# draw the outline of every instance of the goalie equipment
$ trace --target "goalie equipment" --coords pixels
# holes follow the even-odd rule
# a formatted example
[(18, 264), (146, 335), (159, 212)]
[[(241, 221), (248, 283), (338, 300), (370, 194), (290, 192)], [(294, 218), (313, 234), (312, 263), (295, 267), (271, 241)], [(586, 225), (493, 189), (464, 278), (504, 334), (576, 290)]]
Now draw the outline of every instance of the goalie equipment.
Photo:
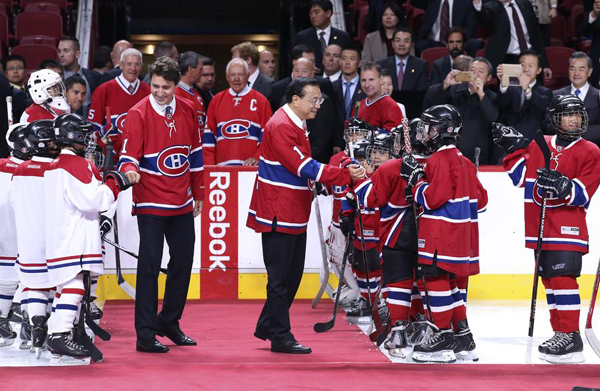
[(445, 104), (433, 106), (424, 111), (421, 116), (421, 120), (417, 126), (417, 140), (426, 146), (427, 150), (432, 153), (436, 151), (442, 146), (457, 143), (459, 138), (462, 125), (462, 119), (460, 114), (454, 106)]
[(33, 102), (39, 105), (49, 105), (54, 111), (58, 111), (58, 114), (66, 113), (70, 111), (70, 107), (66, 98), (66, 90), (61, 77), (58, 73), (48, 69), (44, 69), (32, 73), (27, 84), (26, 89)]
[(572, 188), (572, 183), (569, 178), (568, 178), (559, 172), (555, 170), (548, 169), (544, 167), (539, 169), (536, 171), (538, 176), (537, 183), (540, 188), (551, 192), (558, 198), (564, 198), (568, 196), (571, 192)]
[(492, 125), (492, 132), (493, 142), (497, 145), (504, 149), (506, 153), (511, 153), (519, 149), (526, 148), (529, 143), (529, 140), (525, 138), (522, 134), (512, 127), (504, 125), (500, 123), (495, 123), (495, 121)]
[[(589, 121), (586, 109), (582, 101), (577, 97), (573, 95), (557, 95), (552, 100), (548, 109), (547, 114), (553, 125), (558, 137), (562, 138), (566, 140), (573, 141), (583, 136), (587, 129)], [(567, 123), (563, 124), (563, 118), (568, 117)]]
[(32, 153), (32, 145), (28, 142), (26, 130), (29, 123), (19, 123), (11, 126), (8, 130), (6, 134), (6, 141), (9, 148), (13, 157), (23, 160), (30, 160)]
[(54, 120), (54, 128), (56, 140), (60, 145), (71, 146), (75, 144), (83, 145), (86, 148), (82, 151), (78, 151), (78, 155), (84, 157), (88, 154), (92, 154), (96, 149), (96, 139), (92, 124), (77, 114), (70, 113), (61, 115)]
[(386, 132), (384, 133), (380, 133), (375, 136), (371, 145), (367, 147), (367, 161), (369, 165), (372, 165), (377, 168), (387, 161), (398, 156), (400, 151), (396, 149), (400, 143), (396, 141), (398, 134), (394, 132)]
[(61, 152), (54, 143), (55, 139), (54, 126), (54, 121), (45, 119), (43, 120), (39, 120), (29, 123), (25, 131), (27, 136), (27, 140), (31, 145), (32, 151), (34, 155), (42, 157), (49, 157), (54, 158)]
[[(357, 118), (353, 118), (349, 120), (348, 125), (344, 131), (344, 139), (347, 144), (353, 142), (364, 139), (371, 140), (373, 132), (373, 127), (365, 121), (361, 119)], [(350, 155), (348, 151), (346, 151), (348, 155)]]
[(119, 188), (120, 191), (123, 191), (131, 187), (132, 185), (131, 183), (125, 174), (121, 172), (117, 171), (109, 171), (105, 173), (105, 182), (112, 178), (116, 183)]

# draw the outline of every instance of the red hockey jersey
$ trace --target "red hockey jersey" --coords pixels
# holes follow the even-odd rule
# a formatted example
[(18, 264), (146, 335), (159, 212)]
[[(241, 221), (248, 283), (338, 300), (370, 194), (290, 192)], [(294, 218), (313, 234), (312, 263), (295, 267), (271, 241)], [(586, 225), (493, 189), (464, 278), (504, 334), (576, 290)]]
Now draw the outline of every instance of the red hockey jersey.
[(404, 117), (397, 103), (390, 97), (386, 95), (383, 95), (371, 101), (366, 98), (361, 101), (358, 111), (357, 117), (365, 121), (375, 127), (389, 131), (393, 128), (399, 125)]
[[(365, 249), (368, 250), (375, 248), (379, 254), (379, 229), (380, 213), (378, 208), (374, 207), (367, 207), (361, 199), (360, 206), (360, 211), (363, 228), (361, 232), (358, 213), (356, 213), (354, 221), (354, 229), (356, 233), (353, 243), (354, 247), (359, 250), (362, 250), (362, 246), (361, 239), (364, 239), (365, 245)], [(342, 215), (355, 210), (354, 206), (344, 197), (341, 202)], [(370, 184), (369, 178), (367, 179), (355, 187), (355, 192), (357, 194)]]
[(188, 100), (174, 96), (172, 103), (173, 111), (170, 120), (151, 94), (138, 103), (129, 111), (123, 135), (124, 139), (119, 164), (121, 172), (134, 171), (141, 173), (141, 181), (133, 187), (133, 214), (149, 214), (169, 216), (190, 213), (193, 209), (193, 200), (203, 200), (204, 193), (202, 151), (202, 145), (199, 137), (196, 111)]
[[(327, 187), (329, 193), (333, 195), (332, 211), (333, 213), (332, 217), (331, 224), (337, 228), (339, 228), (339, 214), (341, 210), (341, 202), (345, 197), (347, 190), (346, 184), (341, 186), (333, 185)], [(330, 160), (329, 165), (337, 167), (340, 165), (340, 161), (345, 157), (347, 157), (346, 151), (342, 151), (332, 156)]]
[(459, 152), (455, 146), (451, 145), (441, 148), (428, 158), (425, 168), (425, 177), (417, 183), (413, 190), (414, 198), (424, 210), (419, 219), (419, 237), (418, 241), (419, 263), (431, 265), (437, 257), (437, 267), (460, 276), (479, 274), (478, 225), (478, 214), (485, 210), (488, 200), (486, 191), (478, 180), (475, 166)]
[(26, 108), (21, 117), (19, 122), (23, 122), (28, 123), (38, 120), (45, 119), (49, 119), (54, 120), (58, 115), (54, 112), (50, 111), (42, 106), (37, 104), (33, 104)]
[(300, 234), (306, 231), (311, 209), (312, 193), (309, 184), (310, 179), (328, 185), (334, 184), (341, 185), (350, 183), (350, 174), (347, 168), (334, 167), (320, 163), (312, 159), (309, 139), (305, 124), (286, 104), (275, 113), (266, 126), (261, 150), (259, 167), (250, 205), (247, 226), (257, 232), (269, 232), (273, 230), (290, 234)]
[(204, 161), (205, 165), (242, 165), (245, 160), (252, 157), (258, 160), (260, 155), (260, 145), (265, 127), (272, 113), (268, 100), (260, 93), (253, 89), (246, 87), (240, 94), (236, 94), (232, 89), (220, 92), (212, 99), (208, 114), (208, 122), (203, 135)]
[[(556, 145), (556, 136), (545, 136), (551, 152), (550, 168), (558, 171), (569, 178), (573, 184), (571, 193), (565, 199), (560, 199), (551, 194), (547, 201), (547, 206), (542, 245), (542, 250), (560, 250), (587, 253), (589, 249), (586, 212), (592, 197), (597, 189), (600, 182), (600, 151), (596, 145), (581, 138), (564, 147)], [(506, 156), (503, 162), (504, 167), (516, 187), (525, 187), (525, 222), (526, 248), (536, 249), (539, 231), (541, 198), (542, 190), (538, 188), (536, 170), (545, 166), (543, 156), (536, 142), (531, 142), (527, 148), (518, 150)]]
[(175, 90), (175, 95), (190, 100), (192, 104), (196, 110), (198, 118), (198, 122), (200, 135), (202, 135), (205, 128), (207, 114), (207, 110), (203, 99), (194, 87), (186, 84), (180, 81)]
[[(114, 146), (115, 153), (118, 154), (122, 147), (122, 136), (126, 117), (129, 110), (141, 100), (150, 94), (150, 88), (147, 84), (137, 80), (133, 85), (133, 93), (128, 90), (129, 83), (121, 74), (114, 79), (99, 86), (92, 95), (88, 119), (94, 126), (97, 131), (97, 136), (98, 143), (105, 151), (105, 146), (102, 139), (111, 126), (112, 128), (109, 136)], [(110, 108), (111, 124), (107, 128), (107, 108)]]

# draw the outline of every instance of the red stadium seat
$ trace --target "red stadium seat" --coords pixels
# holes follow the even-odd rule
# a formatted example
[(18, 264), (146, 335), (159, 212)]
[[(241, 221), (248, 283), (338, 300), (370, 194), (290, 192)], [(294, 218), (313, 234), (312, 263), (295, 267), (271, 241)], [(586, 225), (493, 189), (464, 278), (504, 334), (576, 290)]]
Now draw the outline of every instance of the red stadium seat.
[(476, 52), (476, 57), (484, 57), (485, 55), (485, 50), (487, 49), (483, 48), (485, 49), (481, 49)]
[(2, 55), (6, 54), (10, 37), (9, 32), (9, 19), (7, 14), (0, 13), (0, 48)]
[[(0, 4), (2, 4), (4, 5), (6, 10), (11, 12), (10, 13), (12, 14), (13, 10), (13, 1), (11, 0), (0, 0)], [(7, 14), (9, 13), (7, 12), (6, 12)]]
[(567, 42), (567, 20), (560, 14), (551, 20), (551, 46), (564, 46)]
[(573, 41), (577, 42), (578, 32), (580, 27), (583, 21), (583, 19), (588, 17), (584, 10), (583, 4), (577, 4), (572, 7), (570, 15), (569, 14), (568, 34), (572, 39)]
[(19, 45), (15, 47), (11, 50), (11, 54), (17, 54), (22, 56), (25, 58), (28, 65), (28, 69), (35, 70), (37, 69), (39, 65), (43, 60), (50, 59), (57, 60), (58, 56), (57, 50), (55, 46), (45, 45)]
[(67, 1), (68, 0), (21, 0), (21, 6), (23, 9), (27, 9), (27, 8), (30, 4), (37, 3), (49, 3), (54, 4), (59, 6), (60, 10), (64, 13), (66, 13), (69, 5)]
[(551, 89), (555, 89), (563, 87), (569, 84), (568, 73), (568, 60), (570, 56), (575, 50), (567, 47), (546, 47), (546, 54), (550, 69), (552, 69), (553, 75), (551, 79), (545, 82), (545, 86)]
[(432, 48), (429, 48), (425, 50), (421, 53), (421, 57), (422, 59), (427, 61), (429, 66), (429, 70), (431, 74), (431, 72), (434, 61), (449, 54), (447, 47), (436, 47)]
[(416, 36), (418, 36), (420, 28), (421, 28), (423, 22), (424, 16), (424, 10), (423, 10), (419, 8), (413, 8), (413, 9), (409, 17), (408, 23), (410, 28), (411, 28), (415, 35)]
[(44, 2), (35, 2), (37, 3), (32, 3), (27, 5), (25, 9), (25, 12), (44, 12), (51, 13), (59, 15), (61, 15), (61, 8), (56, 4)]
[(354, 39), (355, 41), (359, 41), (361, 44), (364, 43), (365, 37), (366, 39), (367, 32), (364, 28), (364, 24), (367, 16), (368, 15), (369, 7), (368, 5), (362, 7), (359, 11), (358, 22), (357, 33), (355, 38)]
[(20, 44), (23, 45), (47, 45), (55, 47), (57, 46), (57, 42), (55, 38), (45, 35), (28, 35), (30, 36), (25, 36), (21, 39)]
[(62, 17), (59, 15), (43, 12), (24, 12), (16, 16), (16, 25), (15, 29), (16, 33), (16, 40), (19, 41), (25, 36), (32, 35), (45, 35), (53, 37), (58, 41), (63, 36), (62, 24)]

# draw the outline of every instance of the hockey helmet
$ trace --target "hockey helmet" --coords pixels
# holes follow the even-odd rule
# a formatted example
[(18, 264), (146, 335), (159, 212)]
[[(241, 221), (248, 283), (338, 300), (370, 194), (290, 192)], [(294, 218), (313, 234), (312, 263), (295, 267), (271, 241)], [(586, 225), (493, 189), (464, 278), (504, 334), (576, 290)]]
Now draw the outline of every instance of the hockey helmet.
[(29, 123), (26, 130), (28, 140), (31, 144), (33, 154), (37, 156), (52, 157), (56, 156), (60, 152), (58, 148), (55, 144), (51, 145), (51, 143), (55, 141), (54, 124), (54, 120), (42, 119), (44, 120), (39, 120)]
[(27, 83), (26, 89), (31, 98), (36, 104), (41, 105), (47, 104), (59, 114), (70, 112), (70, 107), (66, 98), (66, 90), (63, 82), (59, 74), (49, 69), (44, 69), (32, 73)]
[(459, 138), (462, 125), (462, 119), (460, 114), (454, 106), (446, 104), (433, 106), (425, 110), (421, 116), (421, 120), (418, 124), (416, 138), (432, 152), (444, 145), (452, 144), (456, 144)]
[[(365, 159), (367, 159), (367, 150), (371, 145), (371, 141), (367, 139), (361, 139), (355, 141), (351, 143), (353, 152), (353, 157), (358, 160)], [(349, 149), (350, 147), (350, 143), (348, 147)], [(348, 150), (348, 154), (351, 155), (349, 152)]]
[(346, 127), (344, 131), (344, 138), (347, 143), (353, 141), (364, 139), (370, 140), (372, 136), (373, 130), (372, 126), (365, 121), (361, 119), (357, 118), (351, 118), (348, 122)]
[(583, 103), (579, 98), (573, 95), (557, 95), (552, 100), (548, 109), (548, 115), (554, 126), (558, 137), (568, 140), (573, 141), (583, 136), (587, 129), (589, 122), (587, 112)]
[(57, 144), (68, 146), (76, 144), (82, 145), (86, 148), (78, 154), (82, 156), (93, 153), (96, 148), (96, 139), (94, 130), (92, 124), (77, 114), (71, 113), (61, 115), (54, 120), (54, 130)]
[(13, 157), (23, 160), (30, 160), (32, 153), (32, 146), (27, 138), (27, 123), (18, 123), (11, 126), (8, 130), (6, 134), (6, 138), (7, 144)]
[(398, 156), (399, 150), (396, 149), (399, 144), (396, 140), (398, 135), (396, 132), (381, 132), (374, 136), (372, 144), (367, 149), (367, 162), (377, 168), (388, 160)]

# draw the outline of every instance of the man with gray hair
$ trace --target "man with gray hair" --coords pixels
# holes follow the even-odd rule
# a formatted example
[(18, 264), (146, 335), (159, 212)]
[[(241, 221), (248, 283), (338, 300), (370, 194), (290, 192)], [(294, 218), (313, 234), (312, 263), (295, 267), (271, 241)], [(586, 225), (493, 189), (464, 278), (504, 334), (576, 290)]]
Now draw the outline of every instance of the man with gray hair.
[(129, 110), (142, 99), (150, 94), (150, 87), (138, 79), (142, 68), (142, 54), (138, 49), (130, 48), (121, 53), (119, 65), (122, 73), (115, 78), (99, 86), (92, 96), (88, 120), (94, 124), (97, 134), (98, 144), (104, 148), (108, 136), (113, 144), (116, 155), (120, 152), (122, 145), (122, 135), (125, 119)]
[(199, 134), (203, 133), (206, 120), (206, 107), (203, 99), (199, 93), (194, 87), (195, 84), (199, 82), (202, 75), (203, 61), (203, 57), (199, 54), (191, 50), (180, 55), (178, 62), (181, 74), (181, 78), (175, 90), (175, 95), (189, 100), (195, 108), (198, 115), (199, 127)]

